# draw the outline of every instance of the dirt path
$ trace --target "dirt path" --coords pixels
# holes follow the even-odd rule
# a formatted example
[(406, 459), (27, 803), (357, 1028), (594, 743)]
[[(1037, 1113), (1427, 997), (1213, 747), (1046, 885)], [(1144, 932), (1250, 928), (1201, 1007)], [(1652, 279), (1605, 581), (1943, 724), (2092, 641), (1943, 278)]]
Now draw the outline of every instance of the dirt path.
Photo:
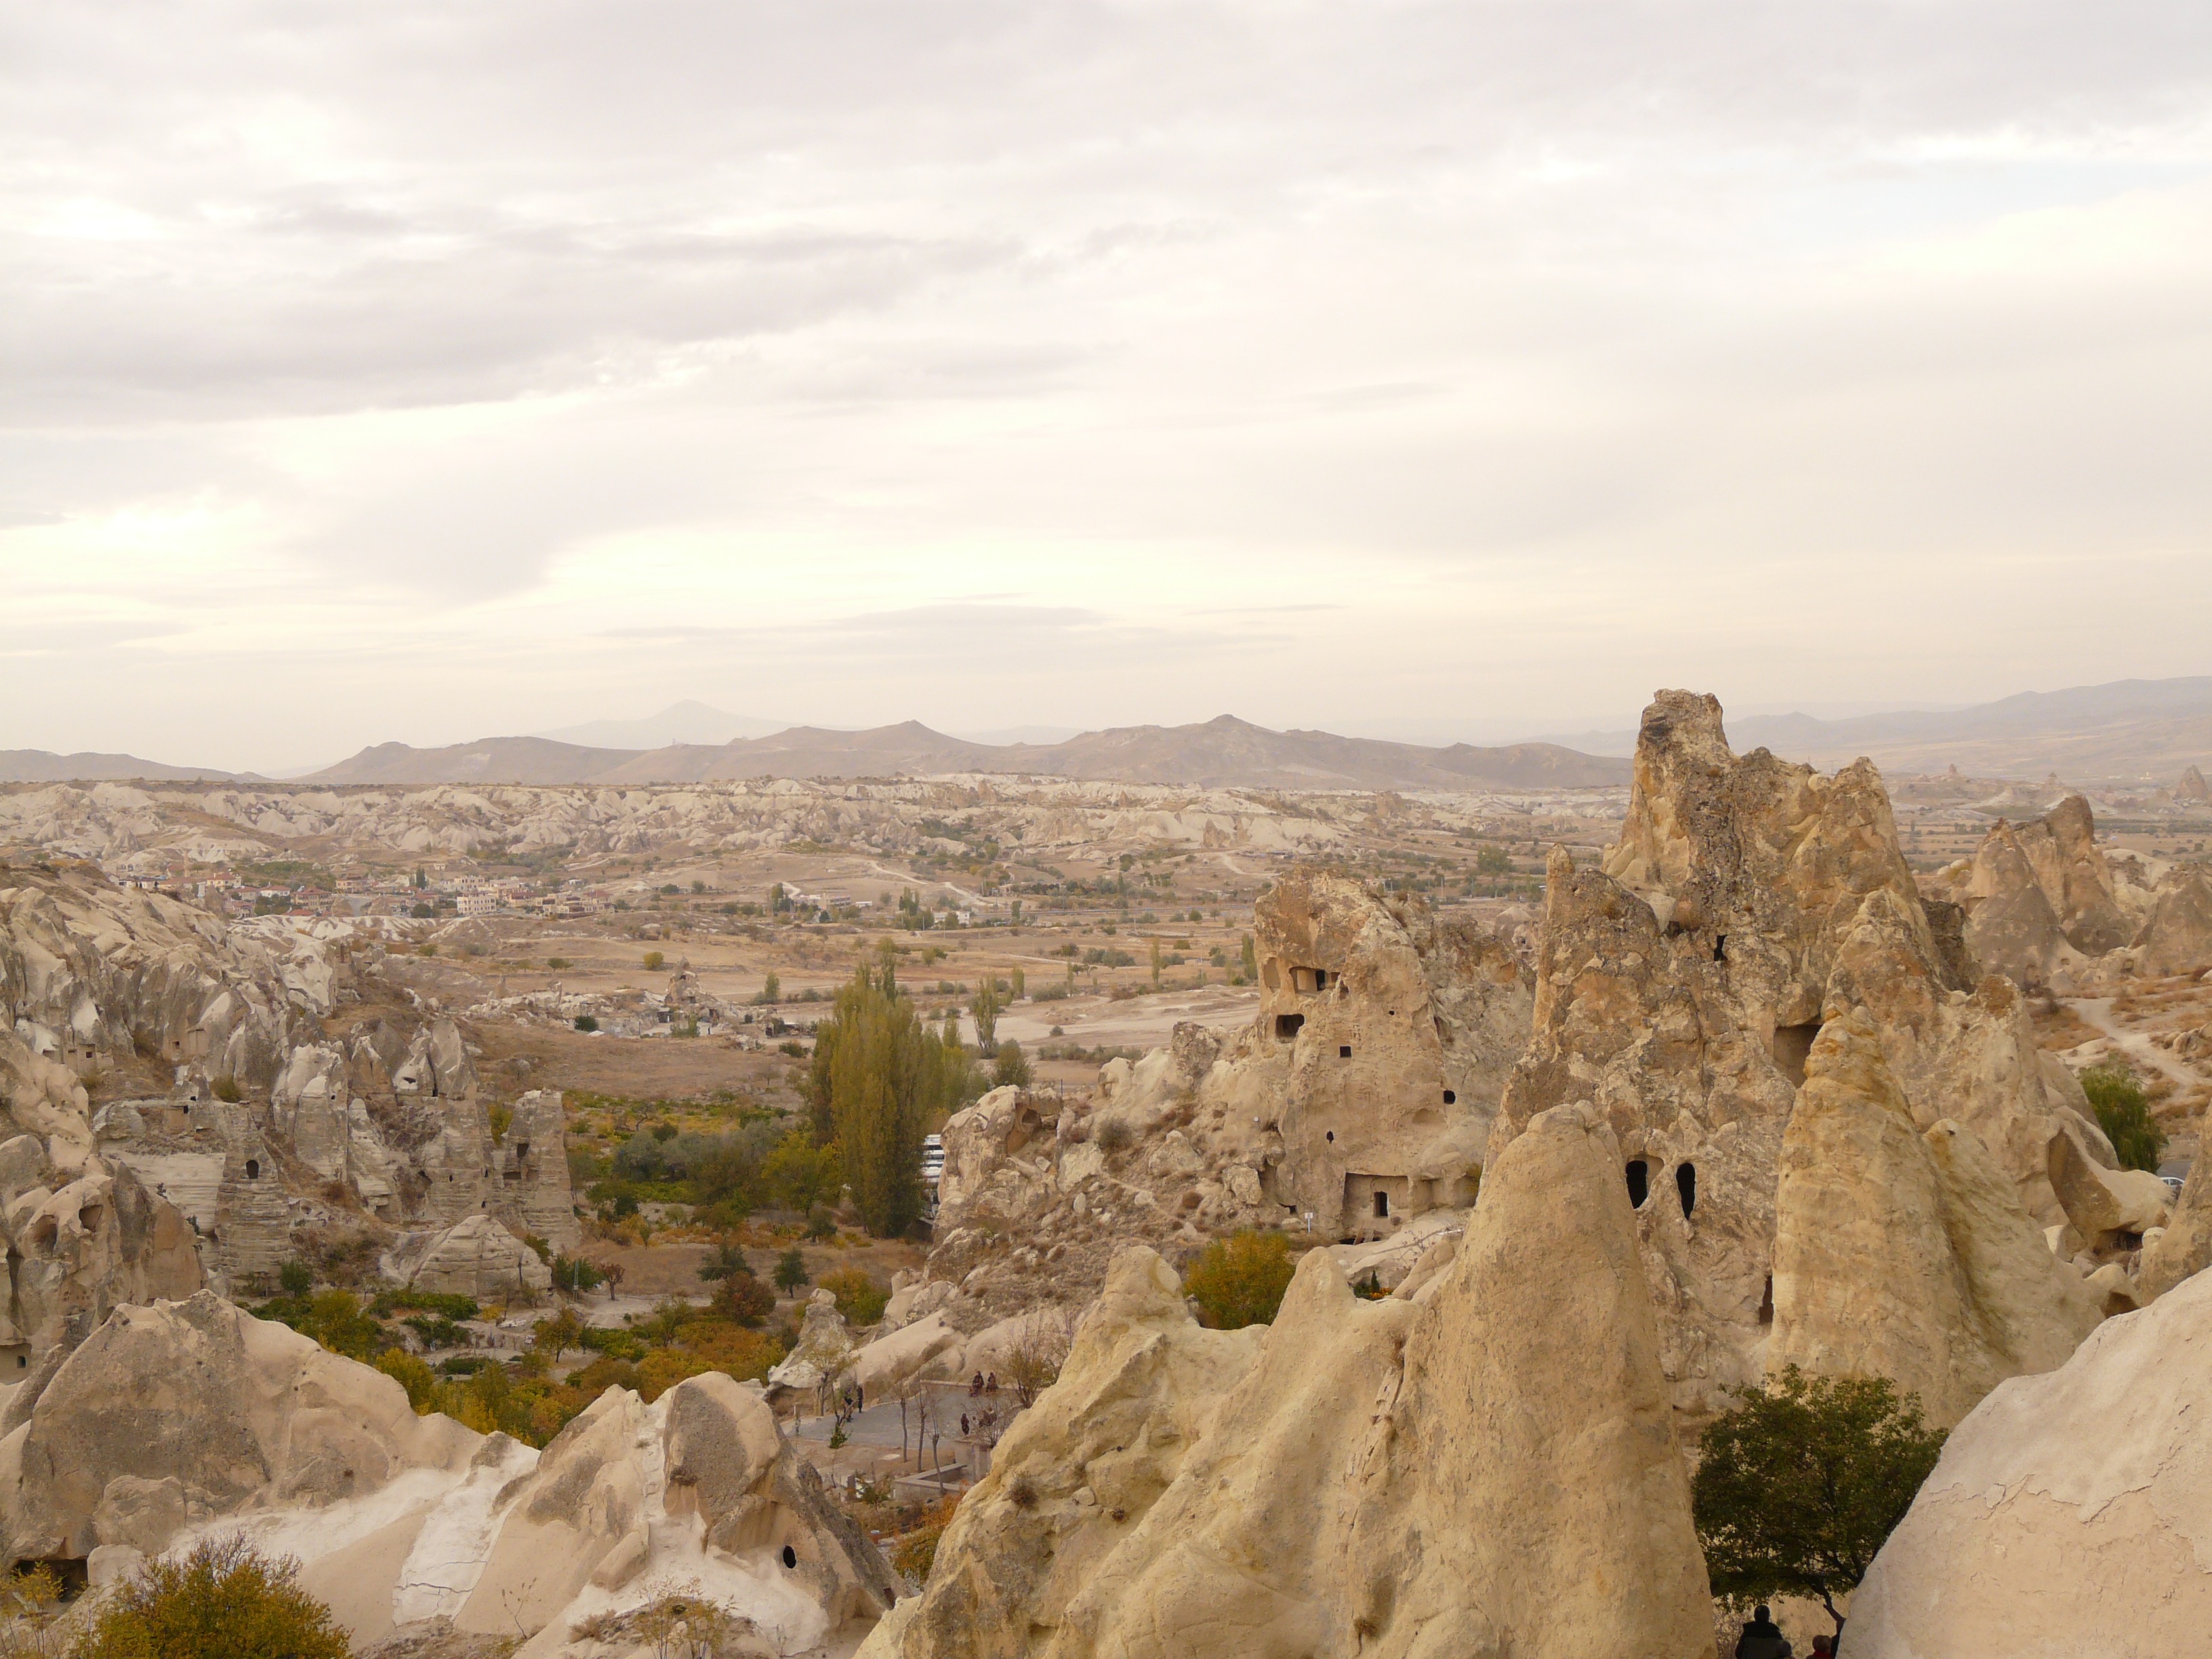
[(2178, 1086), (2186, 1088), (2200, 1087), (2206, 1080), (2190, 1067), (2153, 1043), (2147, 1034), (2125, 1030), (2112, 1016), (2112, 998), (2064, 999), (2064, 1004), (2123, 1053), (2167, 1078)]

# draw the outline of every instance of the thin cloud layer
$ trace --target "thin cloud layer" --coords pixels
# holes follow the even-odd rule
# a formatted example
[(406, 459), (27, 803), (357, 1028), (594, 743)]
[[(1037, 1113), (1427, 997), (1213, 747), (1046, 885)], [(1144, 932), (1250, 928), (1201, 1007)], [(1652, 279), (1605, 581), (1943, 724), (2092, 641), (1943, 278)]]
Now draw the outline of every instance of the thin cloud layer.
[(2202, 670), (2212, 349), (2212, 12), (2186, 4), (887, 3), (706, 3), (17, 8), (0, 36), (0, 746), (126, 749), (215, 764), (278, 766), (394, 737), (427, 743), (640, 712), (684, 696), (848, 725), (917, 716), (946, 726), (1206, 718), (1506, 735), (1632, 710), (1655, 683), (1691, 681), (1747, 702), (1978, 698), (2027, 687)]

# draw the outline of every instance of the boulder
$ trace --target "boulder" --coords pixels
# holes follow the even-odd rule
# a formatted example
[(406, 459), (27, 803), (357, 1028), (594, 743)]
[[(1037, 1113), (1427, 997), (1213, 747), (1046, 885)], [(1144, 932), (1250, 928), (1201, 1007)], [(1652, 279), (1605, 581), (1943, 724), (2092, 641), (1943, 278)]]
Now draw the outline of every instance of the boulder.
[(2122, 1245), (2121, 1234), (2138, 1235), (2166, 1224), (2172, 1194), (2161, 1179), (2149, 1172), (2103, 1167), (2076, 1133), (2054, 1133), (2047, 1148), (2049, 1178), (2069, 1224), (2094, 1251), (2106, 1251)]
[(2212, 1406), (2212, 1277), (2199, 1274), (2142, 1311), (2106, 1322), (2060, 1369), (2001, 1383), (1950, 1435), (1939, 1463), (1854, 1595), (1842, 1650), (1847, 1659), (1906, 1659), (1953, 1654), (2165, 1656), (2202, 1650), (2212, 1606), (2212, 1441), (2202, 1426)]
[(1792, 1364), (1819, 1374), (1885, 1376), (1918, 1397), (1930, 1421), (1945, 1427), (1960, 1419), (2003, 1377), (2057, 1367), (2101, 1320), (2100, 1301), (2071, 1269), (2057, 1261), (2007, 1178), (1970, 1131), (1946, 1119), (1921, 1132), (1886, 1060), (1872, 1018), (1860, 1010), (1826, 1024), (1808, 1056), (1808, 1076), (1784, 1140), (1779, 1172), (1769, 1370)]
[(941, 1311), (928, 1316), (852, 1351), (843, 1373), (868, 1394), (886, 1395), (904, 1382), (927, 1376), (950, 1377), (962, 1374), (965, 1341), (962, 1333), (950, 1325)]
[(771, 1391), (810, 1394), (844, 1374), (854, 1345), (848, 1323), (836, 1307), (834, 1293), (818, 1288), (811, 1294), (804, 1317), (797, 1346), (769, 1374), (768, 1382)]
[(541, 1295), (551, 1290), (551, 1270), (530, 1246), (488, 1215), (479, 1212), (434, 1234), (410, 1236), (384, 1258), (380, 1267), (387, 1279), (426, 1291), (467, 1296), (480, 1301), (503, 1301), (515, 1297)]

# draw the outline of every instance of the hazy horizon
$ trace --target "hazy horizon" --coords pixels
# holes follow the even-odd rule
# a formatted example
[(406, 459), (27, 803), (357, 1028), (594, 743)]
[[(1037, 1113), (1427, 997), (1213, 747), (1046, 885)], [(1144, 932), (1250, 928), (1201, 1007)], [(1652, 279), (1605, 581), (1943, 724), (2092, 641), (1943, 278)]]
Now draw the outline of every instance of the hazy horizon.
[(233, 769), (298, 769), (389, 739), (425, 746), (643, 716), (679, 699), (850, 729), (915, 718), (945, 732), (1245, 720), (1436, 744), (1616, 729), (1661, 684), (1714, 690), (1733, 711), (1962, 706), (2035, 690), (2204, 672), (2212, 515), (2212, 14), (2188, 5), (1323, 4), (493, 4), (301, 12), (247, 2), (194, 9), (19, 9), (1, 54), (0, 746), (112, 752)]

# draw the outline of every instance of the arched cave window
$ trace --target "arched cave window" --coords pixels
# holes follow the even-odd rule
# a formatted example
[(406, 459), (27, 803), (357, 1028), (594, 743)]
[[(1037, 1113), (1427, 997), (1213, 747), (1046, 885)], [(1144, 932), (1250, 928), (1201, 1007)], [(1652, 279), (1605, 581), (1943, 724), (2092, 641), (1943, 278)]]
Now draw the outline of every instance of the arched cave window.
[(1455, 1104), (1456, 1101), (1455, 1091), (1447, 1088), (1443, 1091), (1443, 1102), (1448, 1105)]
[(1759, 1320), (1761, 1324), (1771, 1324), (1774, 1318), (1773, 1283), (1772, 1276), (1770, 1273), (1765, 1279), (1762, 1302), (1759, 1312)]
[(798, 1557), (795, 1548), (787, 1543), (781, 1550), (781, 1559), (787, 1569), (795, 1569), (798, 1564)]
[(1727, 960), (1725, 954), (1726, 934), (1720, 934), (1716, 937), (1712, 958), (1717, 963)]
[(257, 1180), (260, 1172), (260, 1167), (258, 1159), (248, 1158), (245, 1165), (245, 1173), (247, 1179)]
[(1327, 1131), (1325, 1139), (1328, 1142), (1333, 1144), (1334, 1138), (1334, 1130)]
[(1626, 1167), (1626, 1183), (1632, 1206), (1640, 1209), (1648, 1197), (1649, 1165), (1645, 1160), (1640, 1158), (1629, 1161)]
[(1683, 1214), (1686, 1218), (1692, 1216), (1696, 1200), (1696, 1173), (1692, 1164), (1686, 1162), (1677, 1167), (1676, 1182)]

